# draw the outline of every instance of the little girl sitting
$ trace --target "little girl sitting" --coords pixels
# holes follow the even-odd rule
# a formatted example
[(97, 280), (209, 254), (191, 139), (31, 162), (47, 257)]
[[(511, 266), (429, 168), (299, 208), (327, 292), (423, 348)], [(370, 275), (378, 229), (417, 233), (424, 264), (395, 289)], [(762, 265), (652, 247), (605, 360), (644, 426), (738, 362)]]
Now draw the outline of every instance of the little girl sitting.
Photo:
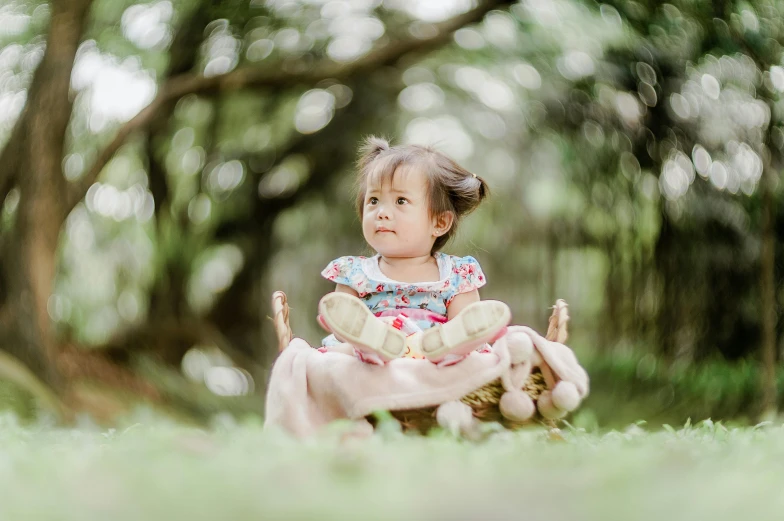
[(321, 274), (337, 284), (335, 292), (323, 296), (319, 305), (320, 323), (333, 334), (324, 339), (323, 346), (334, 347), (342, 342), (349, 344), (363, 361), (380, 364), (403, 356), (425, 358), (440, 365), (449, 365), (460, 361), (471, 352), (502, 336), (512, 317), (508, 305), (498, 301), (481, 301), (477, 290), (487, 282), (477, 261), (472, 256), (460, 257), (444, 254), (439, 251), (455, 233), (460, 218), (475, 209), (487, 195), (488, 189), (484, 180), (469, 172), (441, 153), (430, 148), (414, 145), (391, 146), (384, 140), (372, 137), (366, 141), (359, 163), (357, 207), (361, 218), (364, 238), (377, 253), (374, 257), (346, 256), (332, 261)]

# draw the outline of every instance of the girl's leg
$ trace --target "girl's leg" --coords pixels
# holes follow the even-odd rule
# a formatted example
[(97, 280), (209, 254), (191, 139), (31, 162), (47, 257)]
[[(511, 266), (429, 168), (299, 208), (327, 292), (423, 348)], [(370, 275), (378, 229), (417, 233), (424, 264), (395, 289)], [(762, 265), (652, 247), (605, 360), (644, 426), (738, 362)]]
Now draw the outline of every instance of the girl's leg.
[(473, 303), (466, 307), (454, 318), (443, 324), (437, 325), (424, 331), (421, 340), (421, 351), (430, 361), (444, 365), (450, 365), (460, 360), (470, 353), (486, 344), (491, 343), (504, 334), (511, 319), (511, 312), (505, 303), (492, 300), (486, 300)]
[(338, 340), (352, 344), (358, 352), (358, 356), (364, 361), (371, 363), (382, 363), (401, 356), (406, 352), (406, 336), (400, 331), (385, 323), (373, 315), (361, 300), (349, 294), (337, 292), (333, 292), (324, 296), (319, 303), (319, 312), (324, 322), (333, 333)]

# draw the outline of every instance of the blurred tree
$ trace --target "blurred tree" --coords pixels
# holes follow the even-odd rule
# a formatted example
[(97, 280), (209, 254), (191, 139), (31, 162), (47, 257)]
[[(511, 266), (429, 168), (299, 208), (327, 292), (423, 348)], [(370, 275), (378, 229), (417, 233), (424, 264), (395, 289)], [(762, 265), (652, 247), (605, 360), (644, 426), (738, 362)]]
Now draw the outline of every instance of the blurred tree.
[[(267, 262), (270, 230), (276, 216), (296, 201), (315, 192), (354, 159), (342, 142), (351, 135), (349, 150), (359, 136), (356, 125), (372, 117), (374, 107), (382, 107), (375, 90), (363, 88), (366, 82), (394, 89), (394, 68), (400, 60), (414, 58), (448, 42), (454, 30), (481, 19), (487, 12), (508, 2), (487, 0), (468, 11), (438, 23), (417, 22), (389, 12), (389, 36), (374, 47), (343, 58), (335, 46), (331, 59), (325, 51), (329, 38), (321, 33), (318, 50), (282, 55), (262, 65), (253, 64), (253, 54), (269, 54), (270, 41), (252, 37), (294, 23), (314, 22), (320, 12), (283, 4), (275, 11), (251, 2), (203, 3), (182, 6), (180, 29), (175, 35), (157, 95), (149, 105), (123, 125), (82, 174), (64, 176), (69, 123), (72, 119), (73, 99), (70, 89), (77, 51), (87, 33), (98, 31), (116, 9), (108, 3), (85, 0), (53, 1), (45, 49), (28, 89), (27, 101), (0, 156), (0, 202), (14, 192), (18, 197), (10, 223), (0, 237), (0, 345), (59, 392), (67, 386), (58, 370), (59, 350), (51, 328), (49, 311), (57, 266), (58, 241), (65, 222), (112, 159), (137, 131), (147, 132), (146, 151), (150, 187), (154, 200), (160, 262), (149, 305), (153, 321), (163, 314), (179, 320), (194, 315), (186, 302), (185, 283), (198, 253), (223, 241), (236, 241), (245, 258), (244, 267), (213, 310), (212, 318), (227, 330), (258, 327), (258, 314), (251, 311), (250, 326), (240, 325), (251, 304), (258, 310), (259, 300), (246, 298)], [(179, 176), (167, 167), (165, 143), (176, 126), (178, 101), (188, 96), (191, 104), (201, 102), (192, 95), (203, 96), (212, 106), (212, 128), (203, 142), (209, 158), (229, 169), (264, 164), (254, 174), (251, 193), (236, 197), (212, 231), (197, 226), (189, 213), (212, 172), (204, 172), (195, 198), (169, 184)], [(273, 148), (257, 156), (233, 154), (218, 147), (219, 125), (235, 100), (242, 111), (259, 102), (272, 114), (286, 116), (305, 89), (319, 86), (333, 98), (335, 117), (326, 125), (296, 129), (280, 124)], [(249, 42), (243, 44), (247, 60), (227, 67), (214, 57), (227, 42), (234, 45), (247, 35)], [(291, 160), (302, 164), (298, 185), (274, 176), (275, 169), (292, 168)], [(240, 89), (252, 92), (251, 97), (238, 100)], [(121, 47), (125, 44), (111, 39), (103, 45)], [(95, 19), (93, 28), (87, 21), (92, 6)], [(335, 143), (325, 145), (327, 134)]]
[[(781, 149), (775, 138), (782, 123), (776, 106), (780, 91), (771, 78), (781, 62), (781, 6), (773, 2), (754, 5), (744, 2), (718, 1), (706, 3), (675, 2), (659, 6), (651, 3), (609, 2), (641, 36), (643, 44), (635, 53), (639, 58), (632, 76), (627, 77), (627, 90), (635, 90), (647, 106), (644, 133), (638, 134), (636, 156), (643, 165), (661, 173), (660, 184), (665, 201), (655, 255), (662, 292), (658, 326), (660, 350), (671, 357), (704, 358), (718, 351), (728, 357), (745, 356), (761, 345), (764, 374), (762, 411), (776, 409), (775, 363), (779, 276), (775, 271), (776, 241), (775, 208), (779, 199), (776, 188), (780, 179)], [(714, 186), (690, 186), (697, 173)], [(754, 302), (750, 307), (737, 305), (742, 301)]]
[(47, 307), (55, 274), (55, 260), (60, 228), (70, 210), (68, 200), (77, 196), (62, 174), (62, 162), (67, 125), (71, 116), (72, 104), (69, 94), (71, 72), (76, 52), (84, 31), (91, 0), (67, 0), (53, 3), (46, 49), (31, 83), (25, 107), (0, 158), (2, 165), (0, 172), (0, 199), (5, 199), (12, 186), (17, 185), (20, 195), (13, 230), (2, 242), (2, 273), (0, 281), (6, 290), (0, 309), (0, 344), (56, 389), (61, 386), (54, 364), (57, 350), (51, 331)]
[[(144, 2), (100, 0), (51, 4), (25, 0), (13, 4), (31, 23), (13, 35), (0, 23), (0, 105), (21, 108), (14, 124), (0, 112), (0, 135), (7, 141), (0, 157), (0, 316), (0, 345), (60, 390), (74, 375), (103, 373), (118, 381), (129, 376), (115, 371), (140, 350), (179, 368), (186, 353), (217, 346), (261, 382), (273, 352), (265, 344), (265, 313), (270, 289), (287, 289), (298, 334), (315, 336), (314, 303), (329, 286), (313, 277), (332, 256), (365, 251), (347, 184), (357, 142), (367, 133), (387, 133), (403, 141), (432, 142), (490, 181), (494, 197), (463, 225), (454, 253), (479, 255), (489, 278), (487, 292), (512, 304), (516, 321), (538, 325), (546, 318), (545, 304), (558, 295), (571, 302), (578, 341), (607, 351), (650, 344), (667, 360), (690, 364), (716, 357), (736, 359), (764, 354), (766, 409), (775, 403), (776, 343), (784, 327), (777, 319), (781, 277), (775, 260), (782, 252), (779, 174), (784, 136), (779, 95), (783, 90), (781, 6), (777, 3), (539, 0), (484, 2), (460, 15), (460, 5), (396, 0), (343, 2), (313, 0)], [(96, 69), (118, 76), (111, 88), (134, 100), (97, 111)], [(57, 346), (62, 343), (104, 347), (100, 354)], [(142, 382), (128, 380), (133, 388), (147, 393)]]

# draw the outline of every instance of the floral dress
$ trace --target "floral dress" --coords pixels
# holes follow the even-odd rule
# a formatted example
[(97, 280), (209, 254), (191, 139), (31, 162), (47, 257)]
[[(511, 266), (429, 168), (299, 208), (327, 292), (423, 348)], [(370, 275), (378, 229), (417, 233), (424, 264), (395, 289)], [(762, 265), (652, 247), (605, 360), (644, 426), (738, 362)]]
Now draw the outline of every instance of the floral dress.
[[(347, 286), (357, 292), (359, 297), (377, 317), (391, 316), (396, 317), (402, 312), (415, 322), (423, 330), (447, 321), (447, 308), (456, 295), (469, 292), (486, 285), (486, 279), (478, 262), (471, 256), (459, 257), (438, 252), (434, 256), (437, 262), (440, 276), (438, 281), (414, 283), (394, 281), (385, 276), (379, 268), (379, 254), (372, 257), (354, 256), (347, 256), (336, 259), (328, 264), (321, 274), (325, 278), (335, 283)], [(331, 346), (340, 343), (332, 334), (322, 340), (322, 346)]]

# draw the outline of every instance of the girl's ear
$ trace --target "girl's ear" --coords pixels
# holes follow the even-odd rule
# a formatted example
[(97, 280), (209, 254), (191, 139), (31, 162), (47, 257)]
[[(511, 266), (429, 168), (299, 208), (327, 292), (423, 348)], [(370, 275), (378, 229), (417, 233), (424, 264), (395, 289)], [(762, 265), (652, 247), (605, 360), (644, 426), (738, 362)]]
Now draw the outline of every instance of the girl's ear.
[(442, 236), (446, 234), (451, 228), (454, 222), (454, 213), (447, 211), (442, 213), (434, 219), (434, 236)]

